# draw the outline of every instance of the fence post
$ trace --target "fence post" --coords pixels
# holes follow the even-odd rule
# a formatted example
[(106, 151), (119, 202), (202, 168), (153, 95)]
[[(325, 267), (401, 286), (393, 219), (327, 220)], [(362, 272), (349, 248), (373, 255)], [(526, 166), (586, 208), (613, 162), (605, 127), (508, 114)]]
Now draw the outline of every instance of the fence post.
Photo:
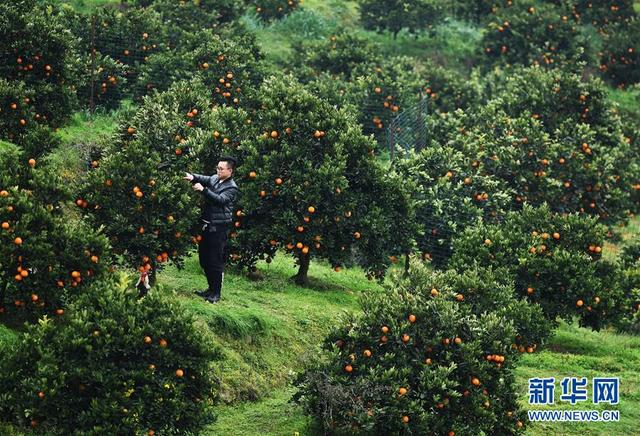
[(91, 82), (90, 93), (89, 110), (91, 115), (93, 115), (95, 108), (94, 96), (95, 80), (96, 55), (95, 40), (95, 25), (96, 17), (93, 13), (91, 23), (92, 34), (91, 41)]
[(395, 119), (391, 119), (390, 121), (389, 130), (389, 138), (390, 156), (390, 160), (393, 161), (394, 160), (395, 150), (395, 127), (394, 129), (395, 121), (397, 118)]

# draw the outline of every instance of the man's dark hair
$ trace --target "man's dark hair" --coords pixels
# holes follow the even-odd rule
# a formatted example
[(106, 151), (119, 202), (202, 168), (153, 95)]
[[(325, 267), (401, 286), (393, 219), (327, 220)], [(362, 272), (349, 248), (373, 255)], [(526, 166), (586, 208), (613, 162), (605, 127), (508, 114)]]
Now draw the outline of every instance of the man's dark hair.
[(219, 158), (219, 161), (223, 161), (227, 162), (228, 166), (233, 170), (235, 170), (237, 164), (237, 160), (233, 157), (229, 156), (224, 156)]

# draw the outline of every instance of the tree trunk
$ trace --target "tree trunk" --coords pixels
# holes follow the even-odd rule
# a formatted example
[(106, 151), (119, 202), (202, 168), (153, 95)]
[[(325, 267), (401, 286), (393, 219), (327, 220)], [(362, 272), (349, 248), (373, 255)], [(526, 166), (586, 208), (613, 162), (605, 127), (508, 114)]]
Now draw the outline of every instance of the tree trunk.
[(254, 266), (249, 266), (248, 269), (247, 275), (250, 280), (255, 281), (260, 281), (265, 279), (264, 275)]
[(152, 268), (149, 273), (149, 284), (151, 287), (152, 289), (157, 283), (157, 273), (155, 268)]
[(296, 284), (302, 286), (306, 286), (308, 283), (308, 273), (310, 262), (310, 257), (307, 255), (302, 255), (298, 258), (298, 262), (299, 268), (297, 274), (293, 278)]
[(406, 277), (409, 273), (410, 265), (410, 258), (409, 253), (406, 253), (405, 255), (405, 259), (404, 274)]

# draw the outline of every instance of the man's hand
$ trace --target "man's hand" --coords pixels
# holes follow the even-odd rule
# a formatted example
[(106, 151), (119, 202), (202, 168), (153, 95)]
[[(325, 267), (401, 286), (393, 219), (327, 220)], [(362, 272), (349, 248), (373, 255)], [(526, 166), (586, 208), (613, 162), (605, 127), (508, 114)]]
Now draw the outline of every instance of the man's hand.
[(185, 173), (184, 179), (188, 181), (192, 181), (194, 177), (192, 174), (187, 172), (188, 173)]
[(204, 189), (203, 185), (199, 183), (197, 183), (193, 185), (193, 189), (197, 191), (203, 191)]

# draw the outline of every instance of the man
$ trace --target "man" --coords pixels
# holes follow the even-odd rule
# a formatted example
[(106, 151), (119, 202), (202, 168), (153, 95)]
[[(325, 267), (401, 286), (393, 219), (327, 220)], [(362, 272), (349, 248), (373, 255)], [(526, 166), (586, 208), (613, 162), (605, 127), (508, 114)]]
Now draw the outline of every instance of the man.
[(221, 157), (217, 166), (217, 175), (209, 176), (187, 173), (184, 179), (193, 183), (193, 189), (203, 193), (205, 204), (201, 215), (203, 235), (199, 245), (199, 261), (208, 281), (208, 290), (195, 293), (211, 303), (217, 303), (220, 299), (224, 273), (225, 251), (228, 230), (233, 219), (234, 201), (238, 191), (238, 187), (232, 177), (237, 161), (231, 157)]

